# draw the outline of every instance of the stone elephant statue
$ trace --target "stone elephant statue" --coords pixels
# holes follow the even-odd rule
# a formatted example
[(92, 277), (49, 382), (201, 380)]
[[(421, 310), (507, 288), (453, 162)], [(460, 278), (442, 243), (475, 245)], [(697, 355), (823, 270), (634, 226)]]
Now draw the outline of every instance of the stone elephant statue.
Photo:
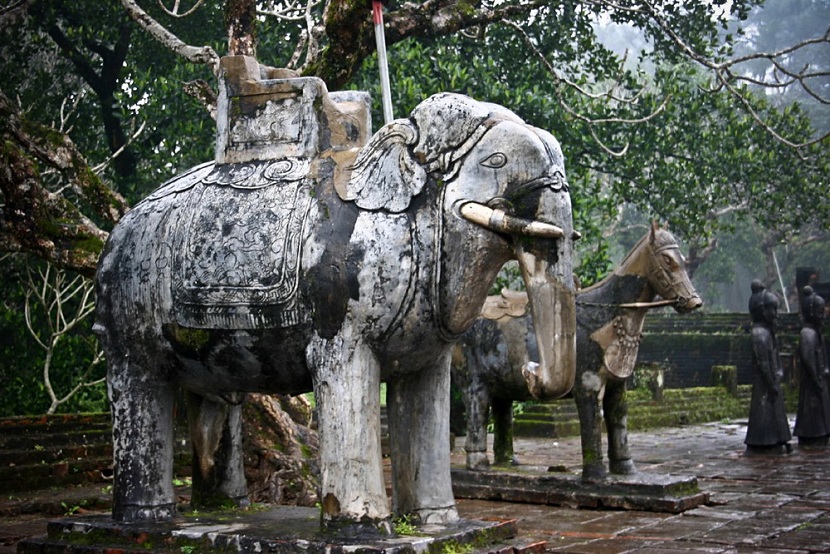
[[(123, 521), (164, 520), (176, 515), (171, 477), (173, 392), (182, 387), (199, 413), (192, 419), (202, 475), (194, 490), (206, 482), (227, 498), (244, 503), (245, 490), (239, 448), (238, 392), (315, 393), (319, 421), (322, 527), (344, 533), (389, 534), (391, 514), (408, 514), (425, 523), (445, 523), (458, 519), (450, 482), (449, 419), (450, 354), (454, 343), (475, 321), (497, 272), (509, 258), (520, 261), (540, 335), (540, 367), (526, 376), (540, 397), (565, 395), (573, 384), (575, 355), (575, 312), (571, 261), (574, 236), (567, 180), (560, 146), (551, 134), (528, 125), (507, 109), (454, 94), (438, 94), (419, 104), (408, 117), (389, 123), (368, 139), (368, 95), (328, 93), (319, 78), (276, 77), (247, 57), (222, 59), (216, 161), (200, 165), (167, 182), (135, 207), (114, 228), (103, 251), (97, 274), (97, 323), (108, 360), (108, 383), (114, 423), (114, 519)], [(385, 493), (380, 443), (379, 382), (386, 381), (392, 460), (392, 507)]]
[[(577, 373), (573, 391), (580, 422), (583, 464), (582, 477), (587, 480), (603, 479), (607, 474), (603, 460), (601, 437), (603, 418), (608, 436), (608, 457), (611, 474), (631, 474), (636, 472), (628, 444), (627, 425), (626, 380), (634, 370), (645, 316), (649, 308), (670, 305), (679, 313), (688, 313), (703, 305), (686, 272), (684, 260), (675, 239), (669, 231), (653, 225), (613, 273), (598, 283), (577, 292)], [(513, 462), (512, 425), (512, 402), (528, 400), (534, 397), (525, 385), (521, 370), (539, 356), (533, 318), (524, 312), (527, 294), (506, 290), (499, 296), (488, 296), (480, 319), (461, 337), (453, 357), (452, 381), (462, 392), (467, 417), (466, 464), (469, 469), (484, 469), (490, 465), (487, 455), (487, 425), (491, 407), (494, 421), (494, 454), (496, 463), (504, 464)]]

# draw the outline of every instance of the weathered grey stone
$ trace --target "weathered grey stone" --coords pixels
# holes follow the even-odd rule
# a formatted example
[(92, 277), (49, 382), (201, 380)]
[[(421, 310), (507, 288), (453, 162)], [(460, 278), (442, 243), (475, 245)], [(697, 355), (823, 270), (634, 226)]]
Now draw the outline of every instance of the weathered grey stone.
[[(203, 451), (198, 455), (205, 480), (238, 502), (239, 457), (223, 450), (238, 444), (239, 434), (221, 414), (233, 414), (241, 392), (298, 393), (314, 389), (319, 419), (322, 524), (349, 533), (369, 529), (388, 534), (391, 513), (412, 514), (420, 521), (449, 523), (457, 518), (449, 471), (449, 358), (453, 343), (476, 319), (496, 273), (508, 259), (518, 258), (526, 277), (532, 311), (541, 317), (540, 359), (547, 372), (536, 388), (563, 395), (573, 382), (575, 327), (571, 258), (574, 234), (562, 151), (552, 135), (526, 124), (506, 109), (453, 94), (440, 94), (423, 101), (409, 116), (384, 126), (367, 143), (368, 103), (365, 94), (328, 95), (323, 82), (312, 78), (272, 78), (276, 73), (242, 57), (224, 60), (216, 159), (171, 180), (132, 209), (111, 234), (100, 261), (97, 279), (97, 324), (109, 363), (108, 380), (115, 430), (114, 517), (126, 521), (170, 519), (175, 512), (170, 482), (173, 393), (180, 386), (206, 400), (191, 404), (210, 413), (194, 415)], [(382, 479), (379, 414), (379, 382), (387, 381), (393, 465), (393, 503), (391, 510)], [(478, 214), (494, 212), (493, 221), (468, 220), (466, 205)]]
[[(659, 294), (664, 300), (655, 305), (673, 305), (678, 312), (689, 312), (703, 305), (689, 279), (676, 241), (669, 232), (654, 225), (626, 257), (613, 274), (594, 286), (578, 291), (576, 303), (577, 333), (577, 372), (573, 391), (579, 413), (583, 455), (583, 478), (600, 479), (605, 477), (601, 440), (603, 417), (608, 433), (608, 454), (611, 473), (630, 474), (635, 472), (627, 440), (627, 406), (625, 402), (625, 381), (633, 372), (645, 315)], [(522, 309), (521, 296), (508, 292), (488, 299), (482, 312), (484, 316), (461, 338), (453, 367), (453, 378), (462, 390), (467, 412), (467, 468), (484, 470), (489, 464), (486, 454), (486, 431), (489, 409), (493, 408), (495, 428), (495, 463), (510, 463), (512, 458), (512, 400), (530, 400), (534, 383), (527, 382), (528, 368), (539, 355), (534, 330), (539, 318), (535, 315), (515, 317)]]
[(754, 280), (751, 285), (752, 292), (749, 302), (749, 310), (752, 321), (751, 334), (753, 372), (752, 395), (745, 444), (749, 455), (777, 453), (784, 454), (791, 452), (789, 441), (792, 437), (784, 403), (784, 396), (781, 384), (784, 376), (775, 330), (775, 323), (778, 313), (778, 299), (775, 294), (767, 290), (759, 280)]
[(706, 504), (709, 498), (709, 493), (700, 491), (695, 477), (679, 477), (662, 475), (612, 476), (604, 480), (588, 483), (576, 476), (544, 473), (536, 468), (523, 468), (508, 472), (500, 471), (485, 472), (456, 469), (452, 471), (454, 491), (457, 497), (552, 505), (561, 505), (583, 508), (597, 508), (679, 513)]
[(515, 552), (509, 541), (517, 532), (516, 520), (484, 521), (461, 520), (443, 525), (423, 525), (416, 528), (413, 535), (382, 539), (365, 537), (336, 537), (320, 531), (315, 510), (308, 508), (279, 506), (257, 512), (222, 512), (181, 518), (173, 522), (123, 524), (98, 516), (56, 520), (49, 523), (48, 536), (22, 542), (19, 546), (20, 553), (46, 552), (91, 553), (130, 552), (134, 550), (184, 552), (191, 550), (199, 552), (219, 552), (299, 554), (321, 554), (359, 552), (370, 554), (409, 554), (417, 552), (439, 553), (464, 548), (483, 554)]

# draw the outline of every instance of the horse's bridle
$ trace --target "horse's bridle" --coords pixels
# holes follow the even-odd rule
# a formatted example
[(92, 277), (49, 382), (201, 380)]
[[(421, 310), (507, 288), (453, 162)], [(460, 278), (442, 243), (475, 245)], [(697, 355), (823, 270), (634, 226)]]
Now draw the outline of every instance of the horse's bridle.
[[(652, 253), (649, 264), (649, 274), (653, 281), (657, 286), (657, 293), (665, 298), (662, 305), (667, 305), (676, 304), (682, 308), (689, 302), (690, 298), (677, 293), (678, 289), (686, 289), (685, 285), (678, 279), (674, 273), (666, 269), (663, 264), (661, 254), (667, 251), (675, 250), (679, 252), (679, 246), (676, 244), (669, 244), (657, 247), (650, 245), (648, 246)], [(671, 298), (666, 297), (668, 293), (673, 293), (675, 297)]]

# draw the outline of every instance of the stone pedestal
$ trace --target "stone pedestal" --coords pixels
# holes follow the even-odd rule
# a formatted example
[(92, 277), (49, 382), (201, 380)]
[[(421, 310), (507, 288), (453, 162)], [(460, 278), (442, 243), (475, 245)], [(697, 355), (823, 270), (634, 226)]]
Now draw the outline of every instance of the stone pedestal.
[(587, 482), (575, 475), (549, 473), (543, 468), (525, 468), (514, 471), (472, 471), (464, 469), (452, 469), (453, 489), (456, 498), (466, 498), (598, 509), (613, 509), (679, 513), (709, 502), (709, 493), (700, 491), (695, 477), (639, 474), (632, 476), (610, 476), (603, 481)]
[(464, 520), (448, 525), (425, 525), (417, 528), (417, 534), (386, 539), (350, 540), (328, 535), (320, 531), (320, 513), (318, 509), (280, 506), (254, 511), (233, 511), (190, 515), (171, 522), (126, 524), (114, 522), (109, 516), (91, 516), (67, 518), (48, 523), (48, 536), (40, 538), (28, 539), (19, 543), (18, 552), (22, 554), (59, 553), (166, 552), (225, 552), (299, 554), (335, 554), (347, 552), (359, 552), (367, 554), (438, 553), (456, 551), (497, 552), (501, 554), (543, 554), (544, 543), (536, 543), (537, 549), (528, 549), (526, 545), (511, 545), (511, 539), (517, 535), (516, 520), (482, 521)]

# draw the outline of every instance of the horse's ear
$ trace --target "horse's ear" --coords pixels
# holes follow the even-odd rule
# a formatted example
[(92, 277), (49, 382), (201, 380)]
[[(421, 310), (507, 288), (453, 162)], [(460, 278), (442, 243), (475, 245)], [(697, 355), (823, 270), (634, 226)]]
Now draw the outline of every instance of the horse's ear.
[(420, 193), (427, 179), (426, 170), (412, 157), (411, 148), (418, 140), (417, 129), (407, 120), (402, 119), (389, 123), (378, 131), (358, 155), (346, 191), (346, 200), (353, 200), (361, 208), (369, 210), (386, 210), (393, 213), (403, 212), (408, 207), (412, 198)]
[(655, 240), (657, 231), (659, 230), (659, 226), (656, 220), (652, 220), (652, 223), (649, 230), (649, 242), (653, 244)]

